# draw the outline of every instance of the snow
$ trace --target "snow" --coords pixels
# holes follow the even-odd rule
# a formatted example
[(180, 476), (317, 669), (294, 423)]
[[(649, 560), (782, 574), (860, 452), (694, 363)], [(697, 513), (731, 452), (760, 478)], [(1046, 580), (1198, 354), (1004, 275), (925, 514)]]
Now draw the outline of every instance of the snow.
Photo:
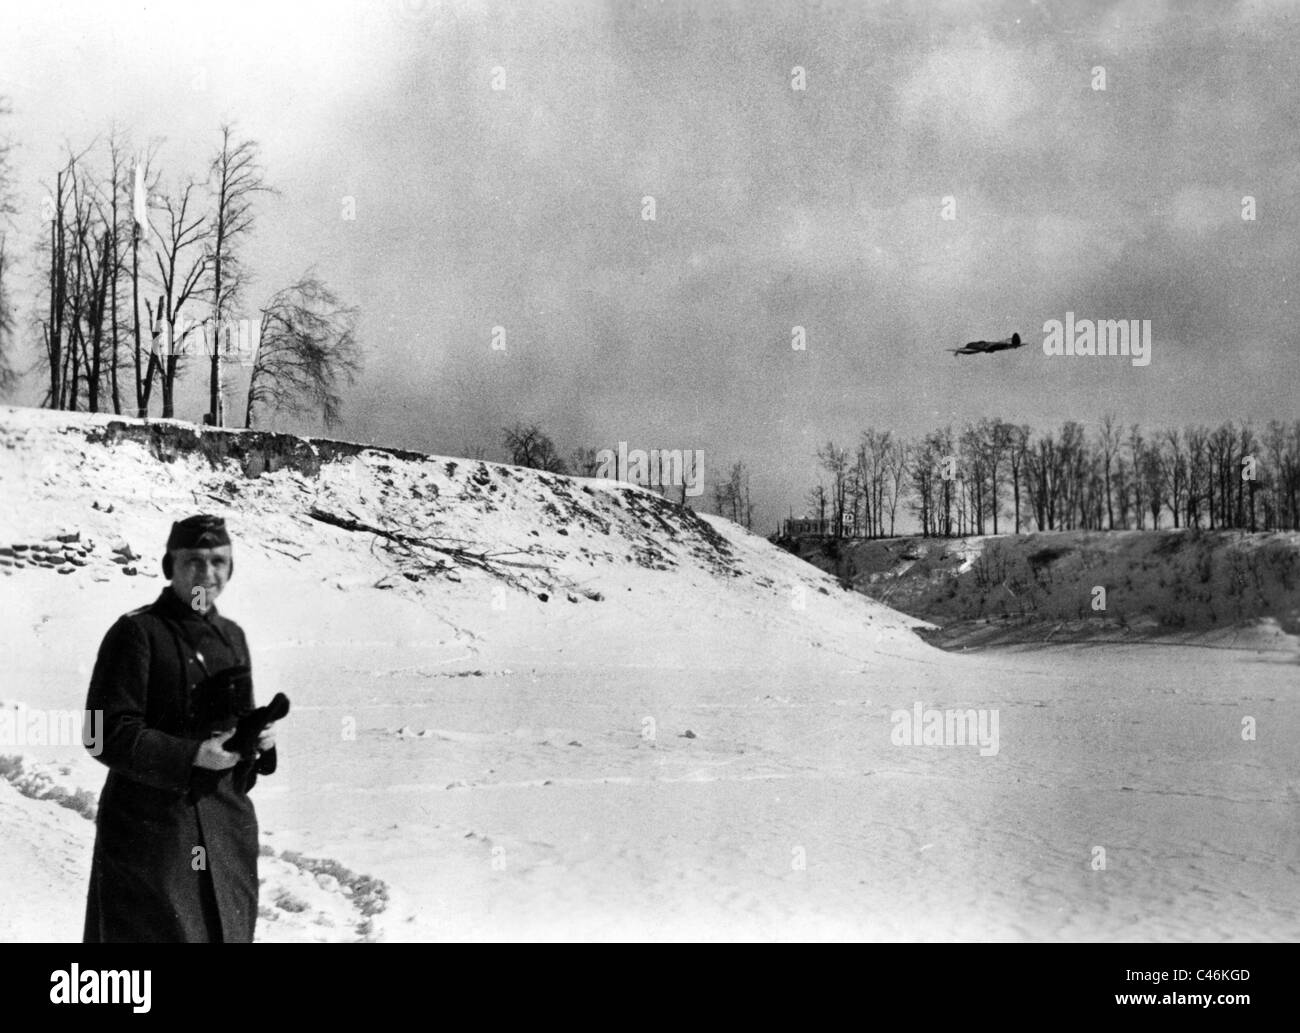
[[(157, 560), (171, 520), (198, 510), (226, 515), (235, 541), (235, 575), (218, 606), (248, 632), (259, 699), (285, 690), (294, 710), (279, 729), (281, 768), (254, 790), (264, 841), (261, 940), (464, 940), (509, 938), (1290, 939), (1297, 935), (1300, 775), (1294, 655), (1236, 650), (1077, 647), (958, 656), (930, 649), (909, 630), (920, 623), (838, 587), (833, 579), (719, 517), (686, 518), (650, 493), (617, 482), (576, 480), (457, 458), (402, 459), (375, 448), (321, 467), (319, 477), (286, 468), (255, 479), (198, 451), (159, 463), (139, 442), (86, 443), (111, 418), (0, 407), (0, 547), (79, 533), (85, 566), (0, 566), (0, 632), (8, 656), (0, 699), (42, 709), (81, 707), (98, 643), (116, 615), (152, 600), (162, 586)], [(1, 940), (78, 938), (94, 828), (78, 810), (45, 796), (96, 792), (104, 770), (79, 747), (0, 746), (0, 821), (15, 832), (0, 843)], [(992, 758), (962, 747), (893, 746), (890, 714), (920, 701), (928, 707), (998, 708), (1002, 748)], [(325, 523), (311, 513), (438, 542), (440, 552)], [(1242, 741), (1242, 717), (1258, 722), (1258, 739)], [(1093, 870), (1096, 846), (1106, 848), (1106, 870)]]

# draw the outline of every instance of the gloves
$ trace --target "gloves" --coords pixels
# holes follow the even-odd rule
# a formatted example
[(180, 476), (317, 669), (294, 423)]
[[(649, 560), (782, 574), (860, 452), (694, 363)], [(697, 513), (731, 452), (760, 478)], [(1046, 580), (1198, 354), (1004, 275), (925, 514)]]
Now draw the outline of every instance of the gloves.
[(290, 705), (288, 697), (282, 693), (277, 693), (268, 705), (251, 710), (238, 718), (235, 734), (225, 742), (223, 748), (229, 752), (239, 753), (247, 759), (254, 756), (261, 734), (268, 724), (279, 720), (289, 713)]
[(224, 743), (224, 750), (252, 759), (255, 755), (260, 735), (267, 725), (284, 717), (290, 710), (290, 700), (282, 693), (277, 693), (269, 705), (253, 709), (246, 703), (252, 698), (251, 669), (246, 665), (236, 665), (215, 673), (197, 687), (194, 696), (194, 722), (209, 733), (234, 730), (234, 735)]

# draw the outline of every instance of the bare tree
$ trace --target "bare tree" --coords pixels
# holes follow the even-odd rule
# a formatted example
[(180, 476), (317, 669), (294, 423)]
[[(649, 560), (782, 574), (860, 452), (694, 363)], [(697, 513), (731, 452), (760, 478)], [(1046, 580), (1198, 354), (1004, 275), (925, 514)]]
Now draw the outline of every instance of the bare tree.
[[(808, 492), (807, 501), (809, 508), (816, 511), (819, 527), (824, 530), (827, 504), (827, 493), (824, 486), (820, 483)], [(719, 500), (719, 512), (722, 513), (722, 502)]]
[(914, 500), (912, 506), (921, 524), (923, 537), (929, 537), (936, 533), (935, 526), (934, 483), (936, 467), (942, 455), (937, 450), (933, 435), (928, 435), (912, 449), (912, 461), (910, 467)]
[(817, 460), (830, 476), (832, 481), (832, 520), (834, 524), (834, 537), (839, 538), (842, 533), (842, 528), (847, 492), (848, 454), (847, 449), (836, 447), (832, 441), (817, 451)]
[[(166, 327), (166, 354), (161, 357), (163, 406), (162, 417), (174, 417), (174, 388), (185, 340), (195, 330), (201, 331), (201, 323), (186, 329), (178, 340), (176, 329), (186, 305), (199, 291), (210, 266), (208, 231), (194, 195), (199, 184), (190, 178), (177, 192), (160, 197), (161, 205), (167, 213), (166, 230), (153, 229), (160, 245), (155, 257), (163, 292), (157, 313), (150, 312), (151, 322), (159, 321)], [(152, 382), (151, 377), (145, 387), (146, 401)]]
[(503, 444), (514, 465), (561, 474), (566, 472), (565, 464), (551, 438), (535, 423), (525, 425), (517, 421), (513, 426), (503, 429)]
[[(1237, 453), (1239, 465), (1235, 477), (1237, 494), (1236, 517), (1235, 523), (1237, 527), (1245, 527), (1253, 533), (1256, 529), (1255, 495), (1258, 484), (1258, 458), (1256, 454), (1259, 444), (1254, 431), (1248, 421), (1238, 431)], [(1248, 458), (1254, 461), (1256, 472), (1248, 474), (1244, 467), (1244, 463)]]
[(43, 404), (53, 408), (62, 408), (64, 388), (62, 381), (64, 362), (64, 341), (63, 322), (66, 306), (67, 272), (65, 238), (65, 217), (68, 194), (65, 185), (65, 178), (70, 172), (66, 165), (56, 173), (54, 190), (45, 200), (45, 213), (50, 225), (49, 248), (48, 315), (42, 326), (44, 349), (43, 357), (49, 371), (49, 382)]
[(41, 241), (40, 252), (49, 256), (48, 305), (46, 318), (36, 320), (45, 347), (41, 359), (48, 369), (49, 383), (43, 403), (53, 408), (78, 409), (84, 388), (86, 408), (97, 412), (105, 374), (110, 371), (103, 361), (103, 333), (111, 255), (108, 250), (111, 242), (100, 188), (83, 160), (94, 144), (77, 153), (68, 148), (66, 162), (56, 173), (54, 189), (43, 203), (43, 214), (50, 224), (49, 241)]
[(1026, 464), (1026, 456), (1029, 446), (1030, 431), (1028, 425), (1011, 426), (1008, 448), (1008, 454), (1012, 477), (1014, 509), (1014, 523), (1015, 533), (1019, 535), (1021, 528), (1021, 476)]
[(905, 490), (910, 448), (903, 440), (897, 440), (892, 443), (887, 455), (885, 465), (890, 477), (889, 508), (890, 536), (895, 536), (895, 523), (897, 508), (902, 495)]
[(92, 172), (73, 164), (75, 174), (71, 177), (72, 223), (71, 257), (72, 285), (67, 321), (71, 331), (70, 352), (73, 360), (68, 399), (69, 408), (76, 409), (78, 394), (78, 365), (82, 367), (86, 384), (86, 405), (89, 412), (100, 412), (101, 392), (112, 363), (105, 363), (104, 346), (105, 317), (109, 299), (109, 284), (113, 267), (111, 217), (106, 209), (102, 192)]
[(1204, 427), (1188, 426), (1185, 430), (1187, 465), (1187, 482), (1185, 500), (1185, 524), (1189, 527), (1200, 527), (1201, 506), (1208, 488), (1207, 446), (1208, 432)]
[(118, 285), (123, 272), (122, 223), (130, 210), (130, 171), (125, 152), (125, 143), (121, 134), (115, 126), (110, 132), (108, 140), (109, 170), (106, 185), (108, 193), (106, 219), (107, 224), (106, 301), (108, 308), (108, 360), (111, 396), (114, 413), (121, 414), (119, 311)]
[(862, 433), (855, 453), (851, 472), (850, 490), (855, 493), (855, 503), (859, 494), (861, 496), (862, 518), (865, 524), (867, 537), (873, 537), (876, 518), (874, 507), (874, 494), (872, 490), (872, 475), (873, 451), (876, 439), (874, 429), (869, 429)]
[(591, 477), (595, 475), (602, 465), (596, 449), (588, 447), (573, 450), (570, 461), (570, 468), (574, 474), (578, 476)]
[(999, 417), (991, 421), (981, 420), (980, 428), (983, 441), (983, 451), (988, 469), (988, 481), (993, 534), (998, 534), (999, 500), (999, 489), (1003, 481), (1002, 465), (1012, 449), (1014, 428)]
[(1108, 411), (1103, 418), (1098, 439), (1102, 455), (1103, 476), (1108, 525), (1109, 530), (1115, 530), (1115, 523), (1112, 490), (1112, 469), (1121, 444), (1122, 428), (1118, 423), (1114, 413)]
[[(732, 467), (721, 498), (730, 506), (732, 521), (752, 530), (753, 516), (753, 506), (750, 490), (750, 474), (743, 461), (737, 461)], [(715, 488), (715, 499), (719, 493)]]
[(1141, 530), (1144, 525), (1143, 503), (1145, 488), (1147, 481), (1146, 446), (1145, 439), (1138, 424), (1133, 424), (1130, 428), (1128, 441), (1130, 457), (1131, 481), (1134, 503), (1134, 509), (1137, 528)]
[(1154, 445), (1146, 450), (1142, 456), (1141, 473), (1148, 506), (1152, 515), (1153, 529), (1159, 530), (1159, 514), (1165, 503), (1165, 486), (1167, 478), (1164, 469), (1165, 463), (1160, 449)]
[(1187, 458), (1181, 433), (1178, 428), (1169, 428), (1163, 432), (1163, 443), (1159, 446), (1162, 451), (1162, 469), (1165, 479), (1166, 496), (1175, 529), (1179, 528), (1187, 477)]
[(209, 378), (209, 412), (207, 422), (219, 426), (225, 423), (221, 391), (221, 351), (219, 340), (225, 329), (226, 323), (246, 284), (246, 275), (239, 253), (239, 246), (253, 228), (253, 202), (258, 194), (272, 192), (265, 182), (259, 159), (259, 145), (253, 140), (236, 141), (234, 127), (227, 122), (221, 126), (221, 144), (211, 161), (210, 172), (212, 178), (215, 207), (211, 232), (211, 250), (213, 321)]
[(137, 154), (133, 163), (132, 198), (131, 264), (133, 360), (137, 417), (144, 418), (147, 414), (154, 376), (160, 370), (160, 359), (153, 344), (157, 320), (150, 318), (151, 347), (146, 360), (142, 348), (140, 302), (140, 273), (139, 256), (141, 239), (147, 236), (150, 228), (148, 212), (150, 198), (158, 190), (158, 175), (151, 167), (158, 145), (155, 140), (142, 154)]
[(338, 392), (340, 376), (351, 383), (362, 364), (355, 330), (359, 309), (345, 306), (326, 284), (310, 270), (295, 283), (277, 292), (262, 311), (257, 349), (249, 379), (244, 425), (251, 427), (262, 410), (300, 415), (318, 412), (327, 426), (333, 427), (341, 421), (342, 399)]

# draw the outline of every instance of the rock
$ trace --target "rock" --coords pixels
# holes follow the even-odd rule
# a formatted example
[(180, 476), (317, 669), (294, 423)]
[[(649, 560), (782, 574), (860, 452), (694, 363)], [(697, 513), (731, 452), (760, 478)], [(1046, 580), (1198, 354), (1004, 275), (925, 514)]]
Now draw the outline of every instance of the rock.
[(70, 556), (67, 561), (75, 566), (82, 567), (86, 566), (88, 561), (84, 558), (80, 556)]
[(696, 734), (692, 730), (688, 729), (683, 733), (681, 733), (678, 737), (682, 738), (693, 739), (697, 738)]
[(68, 574), (72, 573), (76, 569), (72, 566), (68, 565), (58, 567), (58, 572), (61, 574)]
[(130, 576), (135, 576), (137, 573), (137, 569), (133, 566), (128, 565), (122, 568), (123, 574)]
[(13, 558), (6, 556), (0, 555), (0, 567), (10, 567), (14, 565), (15, 561)]
[(322, 872), (316, 875), (316, 881), (320, 888), (328, 892), (334, 893), (339, 891), (340, 885), (336, 877), (327, 873)]
[(70, 532), (61, 533), (56, 536), (58, 542), (65, 543), (76, 542), (80, 540), (80, 531), (72, 531)]
[(13, 543), (12, 548), (13, 552), (16, 554), (25, 552), (29, 550), (29, 545), (25, 543)]
[(15, 551), (12, 547), (6, 546), (0, 546), (0, 557), (12, 557), (15, 555)]

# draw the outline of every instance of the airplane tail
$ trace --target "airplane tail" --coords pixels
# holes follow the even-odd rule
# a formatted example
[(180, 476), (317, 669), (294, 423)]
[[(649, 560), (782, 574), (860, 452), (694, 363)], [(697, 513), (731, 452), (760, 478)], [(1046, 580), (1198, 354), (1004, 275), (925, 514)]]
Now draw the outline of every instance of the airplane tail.
[(1016, 333), (1013, 333), (1012, 342), (1012, 346), (1017, 348), (1021, 346), (1021, 340), (1020, 336), (1017, 331)]

